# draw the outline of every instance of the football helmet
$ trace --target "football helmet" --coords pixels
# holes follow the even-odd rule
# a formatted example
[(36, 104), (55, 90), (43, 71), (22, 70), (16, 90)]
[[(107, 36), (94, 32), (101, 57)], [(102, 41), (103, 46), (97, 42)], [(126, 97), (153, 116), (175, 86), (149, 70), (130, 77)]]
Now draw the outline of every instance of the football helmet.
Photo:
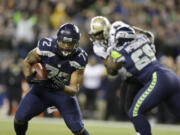
[(59, 55), (66, 57), (72, 54), (76, 50), (79, 43), (80, 38), (80, 34), (79, 29), (75, 24), (69, 23), (67, 23), (63, 25), (58, 29), (57, 36), (57, 43), (56, 50)]
[(129, 42), (135, 39), (136, 38), (136, 34), (134, 29), (132, 27), (128, 26), (124, 26), (120, 27), (116, 30), (115, 37), (116, 42), (117, 46), (121, 46), (125, 44), (123, 43)]
[(95, 16), (97, 17), (93, 17), (91, 20), (89, 27), (89, 32), (90, 40), (94, 41), (96, 40), (100, 41), (107, 40), (108, 38), (110, 27), (111, 25), (109, 21), (106, 17), (100, 16)]

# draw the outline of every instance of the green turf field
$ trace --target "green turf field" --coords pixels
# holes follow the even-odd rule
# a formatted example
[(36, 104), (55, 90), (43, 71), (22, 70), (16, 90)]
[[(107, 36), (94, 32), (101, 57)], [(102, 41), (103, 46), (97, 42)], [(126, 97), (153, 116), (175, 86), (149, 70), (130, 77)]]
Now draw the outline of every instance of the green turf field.
[[(93, 121), (87, 120), (89, 121), (84, 121), (85, 125), (86, 129), (87, 128), (91, 135), (136, 135), (136, 134), (131, 123), (125, 122), (111, 122), (97, 121)], [(60, 119), (41, 119), (38, 118), (31, 120), (27, 134), (28, 135), (73, 135), (68, 129), (65, 125), (63, 121)], [(180, 135), (180, 124), (179, 126), (177, 125), (153, 125), (153, 134), (156, 135)], [(13, 130), (13, 122), (12, 117), (10, 118), (4, 118), (0, 117), (0, 135), (15, 135), (14, 131)]]

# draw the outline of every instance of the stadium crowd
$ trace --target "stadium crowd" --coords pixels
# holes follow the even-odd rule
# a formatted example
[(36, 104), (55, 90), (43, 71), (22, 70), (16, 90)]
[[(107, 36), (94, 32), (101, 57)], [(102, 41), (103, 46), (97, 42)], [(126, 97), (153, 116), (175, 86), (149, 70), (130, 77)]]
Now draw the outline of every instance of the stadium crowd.
[[(179, 26), (180, 18), (180, 0), (145, 0), (147, 1), (139, 0), (89, 0), (85, 1), (81, 0), (37, 0), (1, 0), (0, 3), (0, 76), (0, 109), (2, 114), (2, 108), (9, 106), (8, 113), (9, 115), (13, 114), (13, 106), (17, 106), (24, 91), (28, 89), (21, 72), (21, 61), (31, 49), (37, 45), (37, 41), (42, 38), (50, 35), (55, 36), (57, 28), (61, 25), (67, 22), (73, 22), (80, 28), (81, 34), (80, 46), (86, 50), (89, 55), (93, 55), (92, 46), (89, 40), (88, 34), (89, 22), (91, 18), (97, 15), (104, 15), (112, 21), (121, 20), (130, 24), (152, 31), (155, 35), (155, 42), (158, 58), (162, 63), (176, 72), (180, 77), (180, 24)], [(102, 77), (98, 77), (102, 85), (92, 89), (97, 91), (92, 94), (96, 94), (96, 98), (88, 100), (96, 100), (96, 106), (87, 107), (88, 103), (85, 103), (86, 97), (90, 90), (90, 88), (85, 92), (87, 86), (82, 87), (79, 95), (82, 111), (85, 117), (92, 118), (96, 118), (108, 120), (112, 117), (117, 120), (127, 120), (127, 116), (121, 107), (121, 103), (119, 102), (120, 92), (120, 83), (116, 83), (121, 81), (119, 77), (115, 78), (111, 78), (102, 74)], [(173, 123), (178, 121), (173, 115), (169, 113), (166, 107), (162, 104), (152, 112), (151, 116), (156, 117), (159, 122), (169, 122)], [(91, 115), (87, 115), (87, 111), (95, 110)], [(106, 110), (106, 114), (104, 114), (104, 110)], [(98, 62), (97, 64), (102, 64)]]

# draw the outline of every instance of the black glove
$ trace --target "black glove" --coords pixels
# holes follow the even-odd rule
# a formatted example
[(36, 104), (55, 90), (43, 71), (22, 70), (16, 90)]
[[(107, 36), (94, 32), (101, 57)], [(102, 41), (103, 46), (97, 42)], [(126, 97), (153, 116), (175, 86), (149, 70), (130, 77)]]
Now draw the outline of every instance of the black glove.
[(26, 81), (30, 84), (46, 84), (48, 80), (40, 80), (36, 78), (35, 79), (36, 72), (37, 71), (34, 72), (30, 75), (26, 77)]
[(62, 90), (63, 91), (65, 87), (65, 85), (63, 81), (61, 80), (63, 79), (58, 78), (60, 77), (55, 76), (51, 78), (52, 82), (52, 87), (55, 89)]

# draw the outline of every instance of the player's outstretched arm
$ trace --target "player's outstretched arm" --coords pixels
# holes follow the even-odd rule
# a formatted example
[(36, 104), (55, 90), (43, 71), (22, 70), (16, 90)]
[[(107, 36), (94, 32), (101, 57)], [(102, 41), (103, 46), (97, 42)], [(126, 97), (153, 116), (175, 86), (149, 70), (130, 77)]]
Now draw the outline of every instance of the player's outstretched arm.
[(78, 92), (83, 81), (84, 71), (84, 69), (79, 69), (81, 70), (77, 70), (73, 72), (71, 76), (70, 85), (65, 85), (64, 92), (69, 95), (72, 96), (74, 96)]
[(41, 60), (40, 56), (37, 54), (36, 49), (36, 48), (32, 50), (31, 50), (28, 54), (26, 58), (24, 59), (23, 64), (23, 72), (25, 76), (26, 77), (30, 76), (32, 74), (32, 70), (31, 70), (33, 65), (36, 63), (40, 62)]
[(134, 26), (132, 27), (136, 30), (135, 31), (146, 35), (150, 40), (154, 45), (154, 42), (155, 38), (153, 33), (149, 31), (141, 29), (141, 28)]

